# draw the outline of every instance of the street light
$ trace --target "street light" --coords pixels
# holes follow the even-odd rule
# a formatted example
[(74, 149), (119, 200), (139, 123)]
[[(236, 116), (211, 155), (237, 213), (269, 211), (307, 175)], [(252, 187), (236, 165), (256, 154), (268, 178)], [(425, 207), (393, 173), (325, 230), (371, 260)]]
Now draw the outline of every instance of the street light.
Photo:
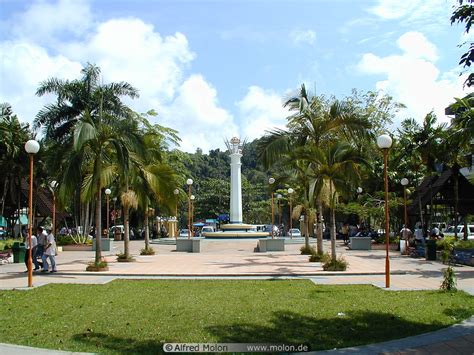
[[(291, 231), (292, 227), (292, 200), (291, 196), (294, 192), (294, 189), (290, 188), (288, 188), (288, 192), (289, 206), (289, 231)], [(292, 239), (292, 234), (290, 234), (290, 238)]]
[(177, 240), (178, 236), (178, 227), (179, 223), (178, 216), (178, 201), (179, 189), (176, 188), (173, 192), (175, 196), (176, 204), (175, 212), (176, 220), (176, 230), (175, 237)]
[(360, 187), (358, 187), (356, 191), (357, 191), (358, 194), (361, 194), (363, 191), (364, 190)]
[(388, 175), (387, 171), (388, 159), (388, 152), (392, 144), (392, 140), (389, 135), (383, 134), (377, 138), (377, 145), (382, 151), (384, 159), (384, 173), (385, 195), (385, 214), (386, 222), (385, 226), (386, 242), (386, 261), (385, 266), (386, 288), (390, 288), (390, 272), (389, 249), (389, 217), (388, 194)]
[(51, 191), (52, 191), (53, 202), (52, 221), (52, 227), (53, 235), (56, 235), (56, 204), (55, 199), (56, 201), (55, 194), (55, 190), (58, 184), (57, 181), (54, 180), (50, 182)]
[[(195, 196), (193, 195), (190, 196), (191, 204), (191, 226), (193, 229), (194, 219), (194, 204)], [(193, 237), (194, 237), (194, 233), (191, 233)]]
[[(274, 197), (273, 190), (271, 190), (271, 213), (272, 223), (271, 232), (272, 240), (274, 237)], [(271, 189), (272, 189), (272, 185), (274, 184), (275, 180), (272, 176), (268, 181)]]
[(407, 206), (407, 190), (406, 186), (408, 185), (409, 181), (407, 178), (401, 178), (401, 183), (404, 188), (404, 225), (405, 225), (403, 233), (404, 233), (405, 241), (405, 254), (409, 255), (408, 254), (408, 235), (407, 231), (408, 225)]
[(190, 177), (189, 179), (187, 179), (186, 183), (188, 186), (188, 239), (192, 238), (191, 237), (191, 194), (193, 181)]
[(281, 210), (281, 202), (282, 196), (281, 194), (277, 194), (278, 207), (279, 221), (278, 227), (280, 228), (281, 224), (282, 215)]
[(32, 242), (31, 240), (32, 236), (33, 216), (32, 212), (33, 212), (32, 200), (33, 202), (33, 158), (34, 154), (38, 153), (40, 147), (39, 143), (35, 140), (28, 140), (25, 145), (25, 151), (28, 153), (30, 162), (30, 169), (29, 192), (29, 236), (28, 241), (29, 245), (28, 258), (28, 287), (33, 287), (32, 280), (33, 276), (32, 263)]
[(106, 226), (107, 234), (107, 238), (109, 235), (109, 203), (109, 199), (111, 192), (111, 191), (108, 187), (105, 191), (106, 197), (106, 203), (107, 217), (106, 222), (107, 222)]

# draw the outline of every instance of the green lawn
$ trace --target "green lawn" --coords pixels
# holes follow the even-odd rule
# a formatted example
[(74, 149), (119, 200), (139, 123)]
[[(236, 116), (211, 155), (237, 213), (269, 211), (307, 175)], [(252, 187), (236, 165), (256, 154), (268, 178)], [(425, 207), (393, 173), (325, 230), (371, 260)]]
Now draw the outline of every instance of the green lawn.
[(0, 342), (66, 350), (121, 354), (161, 352), (163, 342), (278, 343), (293, 344), (306, 343), (314, 350), (351, 346), (383, 341), (431, 331), (454, 324), (474, 314), (474, 297), (462, 292), (454, 294), (432, 291), (389, 292), (370, 286), (318, 286), (306, 280), (262, 281), (152, 280), (118, 280), (105, 285), (50, 285), (27, 291), (0, 291)]

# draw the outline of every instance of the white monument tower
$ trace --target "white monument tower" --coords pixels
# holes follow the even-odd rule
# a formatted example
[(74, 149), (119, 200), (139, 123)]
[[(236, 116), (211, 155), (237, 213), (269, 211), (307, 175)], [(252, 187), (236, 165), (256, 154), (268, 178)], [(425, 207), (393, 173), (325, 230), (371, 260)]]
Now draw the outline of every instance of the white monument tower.
[(241, 168), (242, 146), (240, 143), (240, 139), (234, 136), (231, 140), (226, 142), (226, 144), (230, 152), (231, 162), (231, 182), (230, 205), (230, 223), (234, 224), (238, 223), (242, 223), (242, 200), (241, 177)]

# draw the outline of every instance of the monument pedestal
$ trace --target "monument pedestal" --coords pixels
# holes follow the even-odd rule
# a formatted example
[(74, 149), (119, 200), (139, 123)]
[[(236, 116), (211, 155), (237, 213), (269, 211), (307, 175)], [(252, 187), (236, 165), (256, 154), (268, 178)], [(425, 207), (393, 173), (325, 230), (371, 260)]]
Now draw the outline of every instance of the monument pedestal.
[(176, 251), (179, 252), (185, 252), (200, 253), (201, 247), (201, 238), (181, 239), (178, 238), (176, 241)]

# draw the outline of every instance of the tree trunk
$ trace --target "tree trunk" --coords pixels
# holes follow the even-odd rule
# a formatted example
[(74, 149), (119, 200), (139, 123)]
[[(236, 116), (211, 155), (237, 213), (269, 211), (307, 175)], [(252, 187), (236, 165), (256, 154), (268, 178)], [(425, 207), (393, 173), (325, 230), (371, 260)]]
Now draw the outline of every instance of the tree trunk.
[(6, 196), (7, 192), (8, 180), (8, 175), (7, 177), (6, 175), (3, 189), (2, 198), (2, 205), (0, 215), (3, 216), (4, 214), (4, 209)]
[(98, 263), (100, 262), (102, 258), (101, 251), (101, 186), (100, 179), (98, 179), (97, 186), (97, 199), (96, 203), (95, 220), (96, 243), (95, 262)]
[(125, 205), (123, 206), (124, 222), (124, 229), (125, 227), (124, 234), (124, 253), (126, 258), (128, 259), (130, 255), (129, 248), (129, 207)]
[(147, 206), (145, 214), (145, 218), (144, 222), (145, 224), (145, 249), (149, 249), (149, 219), (148, 212), (148, 208)]
[(318, 226), (317, 233), (317, 253), (321, 255), (324, 253), (323, 246), (323, 227), (322, 222), (323, 210), (321, 198), (322, 197), (318, 196), (317, 201), (318, 210), (319, 214), (319, 218), (317, 222), (319, 227)]
[(458, 240), (457, 225), (458, 227), (458, 213), (459, 193), (459, 188), (458, 171), (457, 169), (453, 169), (454, 177), (454, 217), (455, 221), (454, 226), (454, 234), (455, 240)]
[(331, 208), (331, 228), (330, 232), (331, 238), (331, 252), (332, 262), (336, 261), (336, 227), (335, 214), (335, 210), (332, 183), (330, 183), (330, 192), (331, 204), (330, 202)]

